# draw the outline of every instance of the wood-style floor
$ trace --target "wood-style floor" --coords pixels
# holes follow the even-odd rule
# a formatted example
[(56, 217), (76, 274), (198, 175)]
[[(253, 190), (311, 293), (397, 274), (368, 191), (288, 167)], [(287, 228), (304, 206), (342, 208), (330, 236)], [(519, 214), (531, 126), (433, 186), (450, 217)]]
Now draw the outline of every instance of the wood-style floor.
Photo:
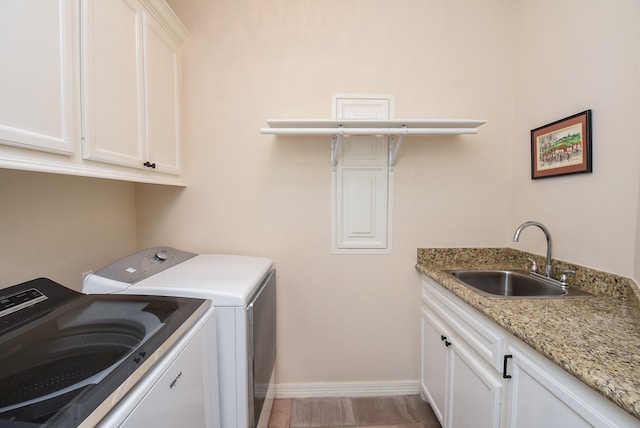
[(410, 396), (338, 398), (303, 398), (275, 400), (269, 423), (269, 428), (310, 428), (351, 427), (366, 428), (370, 427), (385, 428), (441, 428), (439, 423), (429, 404), (417, 396)]

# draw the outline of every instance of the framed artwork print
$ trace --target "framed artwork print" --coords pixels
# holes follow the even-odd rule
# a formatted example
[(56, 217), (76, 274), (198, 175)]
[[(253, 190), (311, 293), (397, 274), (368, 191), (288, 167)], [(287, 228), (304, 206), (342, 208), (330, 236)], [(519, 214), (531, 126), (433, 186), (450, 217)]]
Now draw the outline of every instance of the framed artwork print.
[(535, 179), (570, 174), (592, 172), (592, 146), (591, 109), (582, 112), (540, 127), (531, 131), (531, 178)]

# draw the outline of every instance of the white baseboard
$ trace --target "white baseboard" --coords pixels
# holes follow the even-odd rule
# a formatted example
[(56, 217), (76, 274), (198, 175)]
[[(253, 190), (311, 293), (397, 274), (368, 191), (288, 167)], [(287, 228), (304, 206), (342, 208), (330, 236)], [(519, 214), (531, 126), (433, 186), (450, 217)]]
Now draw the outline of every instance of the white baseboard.
[(344, 397), (368, 397), (383, 396), (406, 395), (419, 395), (419, 381), (409, 380), (407, 381), (367, 382), (323, 382), (301, 383), (284, 383), (275, 385), (275, 393), (276, 399), (293, 398)]

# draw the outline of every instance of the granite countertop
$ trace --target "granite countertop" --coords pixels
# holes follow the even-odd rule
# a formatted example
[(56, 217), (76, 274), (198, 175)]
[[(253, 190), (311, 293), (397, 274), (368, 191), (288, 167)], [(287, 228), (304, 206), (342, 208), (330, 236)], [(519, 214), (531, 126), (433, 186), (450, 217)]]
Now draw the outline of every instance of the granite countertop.
[(572, 287), (580, 288), (592, 293), (595, 297), (585, 298), (543, 299), (528, 298), (516, 299), (492, 299), (486, 298), (464, 286), (442, 270), (453, 269), (528, 269), (531, 263), (526, 258), (534, 258), (540, 266), (544, 266), (544, 257), (508, 248), (428, 248), (418, 250), (417, 270), (430, 277), (574, 376), (617, 404), (640, 420), (640, 301), (637, 287), (631, 279), (556, 260), (553, 261), (554, 277), (558, 277), (557, 272), (572, 268), (577, 273), (568, 280)]

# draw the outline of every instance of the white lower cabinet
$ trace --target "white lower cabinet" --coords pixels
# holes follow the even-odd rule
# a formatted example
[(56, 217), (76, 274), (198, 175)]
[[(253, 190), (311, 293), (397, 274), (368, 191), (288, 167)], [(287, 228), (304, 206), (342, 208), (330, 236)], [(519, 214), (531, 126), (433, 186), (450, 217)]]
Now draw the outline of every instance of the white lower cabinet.
[(443, 427), (496, 427), (500, 425), (503, 384), (502, 380), (493, 368), (471, 351), (462, 339), (449, 327), (427, 308), (422, 308), (422, 351), (421, 392), (430, 404)]
[(505, 406), (506, 426), (522, 428), (553, 427), (640, 427), (640, 420), (636, 419), (568, 373), (522, 343), (518, 343), (508, 347), (509, 365), (508, 371), (511, 377), (508, 387), (507, 401)]
[(508, 332), (429, 278), (423, 277), (422, 299), (421, 394), (430, 404), (444, 428), (489, 427), (497, 428), (502, 427), (532, 428), (547, 427), (580, 428), (585, 427), (606, 427), (615, 428), (640, 427), (640, 421)]
[(513, 380), (510, 385), (511, 399), (507, 411), (508, 417), (506, 426), (523, 427), (557, 426), (578, 427), (588, 427), (593, 426), (584, 418), (590, 416), (572, 394), (556, 382), (545, 373), (534, 363), (514, 349), (509, 349), (513, 356), (513, 363), (511, 370)]
[(444, 425), (445, 403), (447, 384), (447, 359), (449, 352), (445, 343), (450, 343), (447, 339), (449, 333), (435, 318), (429, 311), (423, 308), (422, 311), (421, 378), (421, 391), (431, 406), (441, 424)]
[(502, 398), (503, 392), (503, 382), (496, 372), (486, 368), (485, 364), (476, 357), (461, 344), (452, 343), (449, 362), (450, 366), (447, 414), (447, 427), (500, 427)]

